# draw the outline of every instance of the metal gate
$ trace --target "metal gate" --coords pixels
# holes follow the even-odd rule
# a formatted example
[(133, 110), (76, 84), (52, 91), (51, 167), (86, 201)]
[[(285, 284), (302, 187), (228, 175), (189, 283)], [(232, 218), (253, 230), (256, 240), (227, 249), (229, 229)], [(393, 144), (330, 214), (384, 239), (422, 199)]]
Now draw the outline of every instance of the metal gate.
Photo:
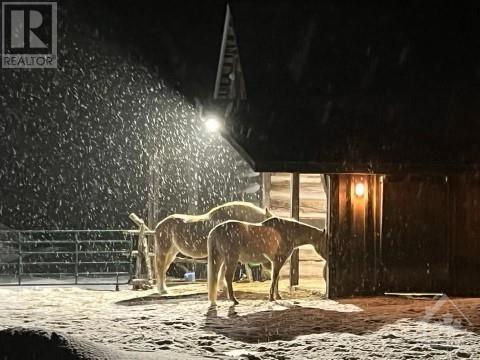
[(0, 230), (0, 286), (26, 285), (37, 286), (88, 285), (114, 285), (118, 291), (119, 285), (126, 284), (131, 280), (134, 272), (132, 259), (131, 255), (134, 243), (133, 236), (125, 231), (117, 230)]

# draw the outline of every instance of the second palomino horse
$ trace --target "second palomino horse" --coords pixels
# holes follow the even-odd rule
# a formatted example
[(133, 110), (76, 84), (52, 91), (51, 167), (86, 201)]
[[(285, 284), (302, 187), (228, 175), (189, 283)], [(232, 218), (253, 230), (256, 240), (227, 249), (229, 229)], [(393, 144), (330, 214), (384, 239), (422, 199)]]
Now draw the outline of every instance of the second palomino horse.
[(208, 296), (212, 306), (216, 304), (220, 268), (224, 267), (225, 277), (229, 299), (238, 304), (233, 292), (233, 275), (238, 261), (245, 263), (260, 263), (266, 260), (271, 261), (271, 275), (270, 301), (280, 298), (278, 291), (278, 278), (280, 270), (295, 248), (308, 244), (312, 244), (319, 255), (326, 259), (326, 241), (325, 230), (296, 221), (277, 217), (272, 217), (259, 224), (237, 221), (227, 221), (215, 227), (210, 233), (208, 239)]
[(178, 253), (195, 258), (202, 258), (207, 256), (207, 240), (210, 230), (220, 223), (229, 220), (238, 220), (250, 222), (260, 222), (272, 216), (267, 209), (260, 208), (248, 202), (231, 202), (219, 206), (202, 215), (197, 215), (175, 214), (167, 217), (157, 224), (155, 231), (155, 246), (157, 274), (157, 286), (160, 293), (167, 293), (166, 280), (166, 272)]

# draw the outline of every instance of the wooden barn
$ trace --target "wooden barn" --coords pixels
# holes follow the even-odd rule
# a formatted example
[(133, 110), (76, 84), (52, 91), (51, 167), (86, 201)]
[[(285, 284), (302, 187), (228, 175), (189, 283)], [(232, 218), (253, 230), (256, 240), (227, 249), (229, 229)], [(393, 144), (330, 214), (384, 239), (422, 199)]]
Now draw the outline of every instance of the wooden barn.
[(264, 195), (268, 202), (271, 173), (290, 173), (292, 194), (291, 215), (299, 217), (299, 174), (317, 174), (325, 188), (325, 213), (313, 206), (310, 217), (320, 219), (324, 216), (328, 237), (328, 257), (327, 290), (330, 297), (379, 294), (386, 292), (444, 292), (450, 295), (480, 295), (480, 48), (478, 40), (480, 24), (473, 19), (480, 7), (473, 3), (459, 5), (406, 3), (362, 4), (323, 1), (307, 3), (293, 7), (286, 4), (233, 2), (227, 8), (213, 101), (204, 112), (213, 112), (224, 120), (223, 134), (250, 163), (255, 170), (264, 173)]

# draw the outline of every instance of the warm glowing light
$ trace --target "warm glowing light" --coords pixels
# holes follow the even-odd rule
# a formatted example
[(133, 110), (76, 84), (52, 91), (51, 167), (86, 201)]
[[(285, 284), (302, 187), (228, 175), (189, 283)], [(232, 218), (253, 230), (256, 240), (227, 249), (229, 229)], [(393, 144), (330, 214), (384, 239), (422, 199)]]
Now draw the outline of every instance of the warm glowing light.
[(208, 132), (217, 132), (220, 130), (221, 124), (219, 120), (215, 117), (210, 117), (205, 120), (205, 125)]
[(357, 183), (355, 186), (355, 195), (359, 197), (363, 197), (365, 193), (365, 185), (362, 183)]

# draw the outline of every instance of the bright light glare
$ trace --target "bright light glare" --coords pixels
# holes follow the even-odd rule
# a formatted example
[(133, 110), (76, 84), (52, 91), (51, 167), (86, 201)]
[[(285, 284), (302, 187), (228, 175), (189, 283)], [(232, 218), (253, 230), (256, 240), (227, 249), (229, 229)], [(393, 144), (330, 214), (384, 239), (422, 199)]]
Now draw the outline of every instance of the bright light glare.
[(205, 125), (208, 132), (215, 132), (219, 131), (221, 125), (219, 120), (217, 118), (213, 117), (206, 118)]
[(355, 186), (355, 195), (359, 197), (363, 197), (365, 193), (365, 187), (363, 183), (357, 183)]

